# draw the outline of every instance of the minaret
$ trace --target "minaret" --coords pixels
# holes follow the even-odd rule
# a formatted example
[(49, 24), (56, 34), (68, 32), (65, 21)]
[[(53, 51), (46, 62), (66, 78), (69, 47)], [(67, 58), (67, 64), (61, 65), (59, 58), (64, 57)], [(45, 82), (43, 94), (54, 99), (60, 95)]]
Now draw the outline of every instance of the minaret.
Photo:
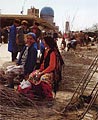
[(69, 33), (70, 29), (70, 26), (69, 21), (66, 21), (65, 26), (65, 33)]

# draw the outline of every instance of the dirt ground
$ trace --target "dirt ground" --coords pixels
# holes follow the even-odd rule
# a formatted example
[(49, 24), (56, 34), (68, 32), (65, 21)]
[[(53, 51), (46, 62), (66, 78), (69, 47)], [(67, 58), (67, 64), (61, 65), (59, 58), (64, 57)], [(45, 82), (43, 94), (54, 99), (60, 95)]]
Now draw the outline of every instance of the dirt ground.
[[(24, 97), (19, 95), (16, 90), (11, 90), (1, 85), (0, 86), (0, 120), (80, 120), (79, 117), (83, 112), (84, 111), (84, 107), (80, 108), (79, 110), (75, 109), (71, 109), (63, 113), (63, 114), (61, 113), (62, 111), (69, 102), (72, 96), (78, 85), (78, 84), (82, 77), (85, 73), (90, 65), (93, 59), (97, 54), (98, 52), (96, 47), (94, 46), (88, 48), (86, 47), (81, 47), (83, 48), (78, 47), (76, 51), (71, 50), (67, 52), (66, 51), (62, 51), (61, 53), (65, 63), (65, 66), (63, 67), (62, 74), (63, 78), (60, 84), (60, 86), (59, 91), (58, 91), (56, 96), (53, 101), (40, 101), (36, 100), (32, 101)], [(98, 104), (96, 108), (94, 108), (90, 109), (89, 113), (87, 113), (87, 116), (82, 119), (85, 120), (95, 120), (98, 109)], [(5, 62), (3, 65), (4, 68), (10, 64), (9, 62)], [(73, 108), (74, 108), (74, 106), (70, 107)]]

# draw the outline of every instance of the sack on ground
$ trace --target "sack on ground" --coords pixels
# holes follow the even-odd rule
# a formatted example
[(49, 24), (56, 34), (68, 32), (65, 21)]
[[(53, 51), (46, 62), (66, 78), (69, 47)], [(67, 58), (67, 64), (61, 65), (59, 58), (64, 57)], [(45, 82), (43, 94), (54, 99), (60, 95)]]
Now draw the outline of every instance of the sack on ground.
[(24, 80), (19, 84), (21, 85), (19, 85), (21, 89), (25, 89), (26, 88), (31, 87), (31, 83), (27, 80), (28, 81)]

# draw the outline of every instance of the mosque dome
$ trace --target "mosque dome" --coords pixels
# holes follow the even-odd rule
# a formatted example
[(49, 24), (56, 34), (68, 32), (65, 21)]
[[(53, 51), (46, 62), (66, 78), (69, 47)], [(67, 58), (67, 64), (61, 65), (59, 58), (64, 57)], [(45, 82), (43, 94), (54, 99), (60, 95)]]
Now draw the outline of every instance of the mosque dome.
[(54, 16), (54, 10), (50, 7), (45, 7), (43, 8), (42, 8), (40, 13), (40, 17), (47, 16), (55, 17)]

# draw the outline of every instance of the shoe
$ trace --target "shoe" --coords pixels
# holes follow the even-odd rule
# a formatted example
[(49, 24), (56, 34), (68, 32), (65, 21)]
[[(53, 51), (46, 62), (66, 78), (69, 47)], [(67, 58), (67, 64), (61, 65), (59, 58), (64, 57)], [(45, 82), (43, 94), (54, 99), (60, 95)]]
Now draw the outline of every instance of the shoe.
[(14, 86), (10, 85), (3, 85), (6, 87), (14, 89)]

